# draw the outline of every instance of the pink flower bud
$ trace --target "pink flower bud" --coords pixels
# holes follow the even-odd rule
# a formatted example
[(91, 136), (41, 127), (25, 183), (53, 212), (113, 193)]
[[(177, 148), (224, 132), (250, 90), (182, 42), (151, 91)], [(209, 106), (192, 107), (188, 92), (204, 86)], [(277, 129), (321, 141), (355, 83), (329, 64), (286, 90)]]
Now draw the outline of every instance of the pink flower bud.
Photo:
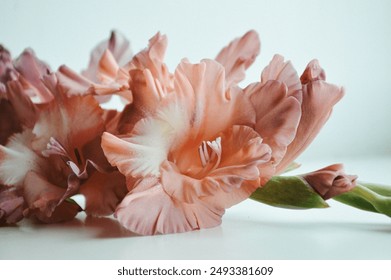
[(342, 164), (334, 164), (316, 171), (302, 175), (302, 176), (308, 184), (326, 200), (333, 197), (349, 191), (356, 186), (356, 182), (357, 176), (353, 175), (348, 175), (344, 172)]

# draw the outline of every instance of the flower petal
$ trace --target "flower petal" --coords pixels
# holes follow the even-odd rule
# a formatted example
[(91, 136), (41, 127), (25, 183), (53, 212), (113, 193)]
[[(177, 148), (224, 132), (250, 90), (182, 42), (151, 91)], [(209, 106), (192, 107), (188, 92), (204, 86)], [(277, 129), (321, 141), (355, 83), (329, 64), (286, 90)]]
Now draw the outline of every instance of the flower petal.
[(80, 190), (80, 194), (84, 195), (86, 199), (86, 204), (85, 211), (88, 215), (97, 216), (107, 215), (111, 215), (122, 200), (125, 196), (127, 192), (125, 177), (117, 171), (109, 174), (105, 174), (98, 172), (93, 173), (81, 186)]
[(245, 75), (245, 71), (254, 61), (256, 57), (260, 51), (260, 43), (258, 34), (252, 30), (245, 34), (240, 38), (238, 38), (233, 41), (227, 46), (223, 48), (217, 56), (215, 60), (222, 64), (225, 69), (225, 74), (227, 82), (227, 88), (234, 84), (236, 84), (244, 79)]
[(302, 114), (295, 138), (290, 145), (289, 145), (285, 156), (278, 166), (278, 172), (282, 171), (302, 153), (305, 149), (313, 140), (328, 119), (332, 111), (333, 106), (343, 97), (344, 93), (343, 88), (319, 80), (317, 81), (311, 82), (303, 87), (303, 93)]
[(270, 146), (272, 150), (272, 160), (276, 165), (281, 161), (285, 154), (288, 146), (293, 140), (295, 138), (301, 115), (301, 105), (297, 99), (292, 96), (289, 96), (287, 88), (285, 84), (275, 80), (271, 80), (263, 84), (258, 83), (250, 88), (245, 89), (246, 94), (251, 94), (250, 98), (256, 112), (256, 122), (255, 129), (261, 136), (264, 142)]
[(296, 71), (290, 61), (284, 62), (284, 57), (280, 55), (275, 55), (272, 60), (269, 64), (263, 71), (261, 77), (261, 83), (264, 84), (270, 80), (274, 80), (279, 81), (285, 83), (288, 89), (288, 96), (295, 96), (301, 103), (301, 92), (302, 86), (300, 80)]
[(147, 190), (128, 194), (117, 208), (115, 215), (124, 227), (133, 232), (144, 235), (150, 235), (160, 233), (164, 234), (184, 232), (204, 228), (215, 227), (221, 223), (221, 217), (224, 213), (224, 209), (219, 209), (202, 202), (202, 201), (195, 204), (189, 204), (177, 201), (166, 194), (160, 184), (156, 183), (155, 185), (150, 186)]
[(5, 99), (0, 99), (0, 145), (5, 145), (7, 142), (10, 136), (22, 130), (21, 124), (12, 105), (10, 101)]
[(101, 134), (104, 126), (102, 118), (103, 112), (96, 100), (91, 96), (74, 96), (67, 98), (58, 87), (57, 89), (59, 96), (56, 101), (51, 103), (48, 108), (40, 113), (37, 123), (34, 127), (33, 132), (36, 136), (32, 144), (34, 149), (39, 152), (44, 151), (51, 137), (53, 137), (64, 146), (69, 154), (73, 154), (74, 150), (81, 148), (87, 143), (91, 141)]
[[(223, 208), (231, 206), (249, 197), (252, 192), (260, 185), (259, 178), (265, 176), (262, 166), (269, 162), (271, 152), (269, 146), (262, 143), (262, 139), (252, 128), (244, 126), (235, 126), (218, 135), (221, 139), (221, 145), (222, 157), (219, 166), (206, 174), (201, 170), (198, 174), (182, 174), (174, 164), (166, 161), (162, 166), (162, 186), (166, 193), (179, 201), (190, 203), (196, 203), (201, 199), (205, 199), (213, 196), (215, 203), (211, 205)], [(247, 187), (241, 190), (242, 185)]]
[(159, 175), (160, 165), (167, 157), (169, 146), (172, 137), (167, 123), (164, 123), (158, 120), (152, 119), (143, 119), (138, 123), (138, 127), (134, 132), (134, 136), (121, 139), (109, 133), (105, 132), (102, 137), (102, 148), (108, 160), (113, 166), (117, 166), (120, 172), (126, 176), (139, 177), (143, 177), (149, 175)]
[(147, 48), (136, 54), (130, 62), (125, 68), (131, 70), (143, 70), (148, 69), (151, 73), (154, 78), (159, 81), (162, 87), (166, 92), (171, 90), (173, 86), (172, 76), (164, 62), (164, 58), (167, 45), (167, 38), (165, 35), (161, 35), (159, 32), (149, 40), (149, 44)]
[(83, 76), (79, 74), (67, 66), (65, 65), (61, 65), (56, 73), (59, 84), (64, 92), (69, 96), (74, 95), (83, 95), (90, 92), (90, 88), (94, 83), (94, 82)]
[(185, 60), (183, 60), (175, 72), (175, 95), (176, 101), (184, 110), (188, 115), (187, 119), (191, 121), (190, 133), (193, 137), (189, 136), (200, 143), (202, 140), (214, 138), (217, 133), (235, 125), (251, 125), (255, 123), (255, 112), (248, 97), (237, 87), (226, 88), (224, 68), (218, 63), (212, 60), (203, 60), (198, 64), (192, 64)]
[(0, 185), (0, 226), (6, 224), (14, 224), (18, 222), (23, 219), (24, 200), (22, 195), (15, 189), (11, 189), (7, 187)]
[(325, 81), (326, 77), (325, 71), (324, 70), (319, 64), (318, 60), (314, 59), (315, 60), (310, 61), (301, 77), (300, 78), (302, 84), (306, 84), (312, 81), (321, 80)]
[(15, 69), (21, 74), (26, 83), (27, 81), (33, 95), (31, 96), (32, 100), (36, 103), (47, 103), (53, 100), (53, 95), (48, 89), (42, 81), (43, 77), (51, 73), (51, 71), (48, 65), (36, 57), (34, 51), (31, 49), (27, 49), (14, 61)]
[(66, 190), (58, 187), (50, 183), (40, 175), (34, 172), (28, 172), (23, 187), (25, 198), (29, 208), (29, 215), (34, 217), (43, 222), (50, 223), (60, 222), (72, 219), (80, 211), (80, 207), (78, 205), (65, 201), (62, 202)]
[(33, 137), (34, 137), (31, 131), (25, 130), (23, 133), (17, 134), (11, 137), (7, 145), (5, 146), (0, 146), (0, 184), (18, 186), (22, 185), (27, 172), (31, 170), (39, 172), (45, 168), (45, 161), (35, 153), (31, 148), (30, 143)]
[(18, 80), (9, 81), (7, 84), (7, 97), (9, 101), (10, 101), (15, 112), (15, 116), (19, 119), (20, 125), (22, 125), (29, 128), (33, 128), (37, 119), (38, 105), (34, 104), (30, 98), (30, 94), (28, 93), (31, 89), (29, 85), (25, 83), (24, 78), (20, 76)]
[(132, 53), (129, 42), (122, 34), (116, 31), (112, 31), (109, 39), (103, 42), (96, 46), (92, 52), (88, 68), (84, 71), (82, 73), (83, 76), (94, 82), (97, 82), (97, 74), (100, 60), (103, 54), (107, 50), (109, 50), (117, 62), (119, 66), (124, 66), (132, 57)]

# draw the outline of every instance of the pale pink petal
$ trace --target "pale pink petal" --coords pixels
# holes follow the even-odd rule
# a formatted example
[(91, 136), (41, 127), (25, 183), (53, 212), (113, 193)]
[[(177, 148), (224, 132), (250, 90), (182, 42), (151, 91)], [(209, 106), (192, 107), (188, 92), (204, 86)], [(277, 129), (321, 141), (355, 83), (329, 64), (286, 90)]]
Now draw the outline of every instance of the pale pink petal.
[(216, 208), (201, 201), (194, 204), (189, 204), (177, 201), (166, 194), (160, 184), (153, 185), (155, 186), (150, 186), (147, 190), (128, 194), (117, 208), (115, 215), (124, 227), (133, 232), (144, 235), (150, 235), (160, 233), (164, 234), (184, 232), (204, 228), (215, 227), (221, 223), (221, 217), (224, 213), (224, 209)]
[(252, 30), (245, 34), (241, 37), (234, 40), (227, 46), (220, 51), (215, 60), (222, 64), (225, 69), (225, 74), (228, 87), (241, 81), (245, 78), (245, 71), (254, 61), (256, 57), (260, 51), (260, 43), (258, 34)]
[(125, 196), (127, 192), (125, 178), (119, 171), (106, 174), (98, 172), (93, 173), (80, 187), (80, 194), (84, 195), (86, 199), (86, 203), (85, 212), (89, 215), (96, 216), (109, 215), (113, 214), (115, 209)]
[(321, 195), (324, 200), (329, 199), (333, 197), (349, 191), (356, 186), (356, 182), (357, 176), (351, 175), (347, 175), (344, 171), (343, 164), (333, 164), (335, 165), (328, 166), (319, 170), (302, 175), (303, 179), (317, 192)]
[(31, 170), (38, 172), (42, 172), (46, 168), (46, 164), (43, 158), (39, 157), (31, 148), (30, 144), (34, 136), (30, 131), (26, 130), (22, 133), (12, 136), (6, 146), (0, 145), (0, 184), (15, 186), (21, 186), (27, 173)]
[(312, 81), (321, 80), (325, 81), (324, 80), (326, 79), (326, 75), (324, 70), (319, 64), (318, 60), (315, 59), (311, 61), (310, 62), (307, 66), (304, 72), (300, 78), (302, 84), (306, 84)]
[(109, 50), (115, 59), (119, 66), (124, 66), (128, 62), (129, 62), (132, 57), (132, 53), (129, 42), (122, 34), (116, 31), (112, 31), (109, 39), (101, 43), (92, 51), (90, 60), (88, 68), (84, 71), (82, 73), (83, 76), (94, 82), (97, 82), (97, 73), (100, 61), (104, 52), (107, 50)]
[(272, 151), (272, 160), (274, 164), (278, 164), (285, 155), (288, 146), (293, 140), (295, 138), (301, 115), (301, 105), (297, 99), (289, 95), (287, 87), (284, 83), (274, 80), (270, 80), (263, 84), (257, 83), (245, 89), (245, 93), (250, 95), (251, 101), (255, 109), (256, 115), (256, 122), (255, 129), (260, 135), (265, 143), (271, 147)]
[(282, 172), (286, 167), (298, 157), (313, 140), (328, 119), (332, 111), (333, 106), (343, 97), (344, 93), (343, 88), (319, 80), (317, 81), (311, 82), (303, 87), (303, 93), (302, 114), (295, 138), (291, 144), (289, 145), (285, 156), (278, 166), (278, 172)]
[(25, 80), (24, 83), (28, 83), (32, 93), (30, 96), (35, 103), (47, 103), (53, 100), (53, 94), (50, 92), (42, 81), (43, 77), (51, 73), (51, 71), (48, 65), (42, 61), (38, 59), (32, 49), (27, 49), (14, 61), (15, 68)]
[(263, 71), (261, 77), (261, 83), (264, 84), (270, 80), (274, 80), (279, 81), (285, 83), (288, 89), (288, 95), (296, 97), (301, 103), (301, 92), (302, 86), (300, 80), (296, 71), (290, 61), (285, 62), (283, 56), (279, 55), (275, 55), (272, 60), (269, 64)]
[(230, 206), (246, 198), (234, 199), (235, 195), (231, 195), (232, 199), (226, 202), (221, 196), (227, 196), (223, 193), (241, 193), (240, 187), (247, 181), (252, 181), (252, 189), (246, 189), (247, 197), (260, 185), (259, 178), (263, 176), (261, 168), (262, 165), (269, 162), (271, 152), (269, 147), (262, 143), (262, 139), (252, 128), (244, 126), (235, 126), (216, 136), (221, 142), (221, 158), (209, 150), (206, 156), (209, 160), (205, 160), (203, 165), (198, 158), (198, 164), (194, 163), (197, 168), (183, 175), (175, 165), (179, 163), (183, 158), (178, 158), (175, 164), (170, 162), (165, 162), (162, 166), (162, 186), (166, 193), (177, 200), (189, 203), (195, 203), (201, 198), (215, 196), (219, 207)]
[(29, 208), (28, 215), (33, 216), (39, 220), (46, 223), (52, 223), (64, 221), (72, 219), (80, 211), (80, 207), (76, 204), (70, 202), (64, 201), (60, 203), (64, 195), (66, 190), (50, 183), (40, 175), (34, 172), (29, 172), (26, 177), (23, 187), (25, 199)]

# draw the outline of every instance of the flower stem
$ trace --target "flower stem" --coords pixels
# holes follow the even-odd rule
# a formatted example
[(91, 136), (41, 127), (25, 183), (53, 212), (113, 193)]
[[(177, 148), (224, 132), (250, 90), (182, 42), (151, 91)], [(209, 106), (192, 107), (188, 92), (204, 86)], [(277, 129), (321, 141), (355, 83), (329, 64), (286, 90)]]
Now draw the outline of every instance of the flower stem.
[(359, 209), (383, 214), (391, 217), (391, 187), (366, 183), (359, 183), (352, 190), (348, 192), (335, 197), (333, 199), (340, 202)]

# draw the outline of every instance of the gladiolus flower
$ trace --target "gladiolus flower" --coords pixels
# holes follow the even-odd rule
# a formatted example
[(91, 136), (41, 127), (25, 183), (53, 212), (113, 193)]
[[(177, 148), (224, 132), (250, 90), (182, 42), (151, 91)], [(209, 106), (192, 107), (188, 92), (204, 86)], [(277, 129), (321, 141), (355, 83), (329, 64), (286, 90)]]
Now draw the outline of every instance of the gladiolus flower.
[[(104, 129), (103, 114), (102, 110), (92, 96), (78, 96), (67, 98), (58, 86), (55, 76), (51, 75), (44, 78), (44, 82), (47, 89), (55, 98), (52, 102), (48, 103), (45, 109), (37, 112), (37, 119), (32, 129), (27, 128), (21, 133), (13, 135), (5, 146), (0, 146), (0, 183), (7, 186), (16, 187), (22, 192), (27, 205), (23, 214), (33, 216), (44, 222), (57, 222), (71, 219), (82, 209), (69, 198), (77, 193), (86, 194), (86, 213), (94, 215), (104, 215), (111, 214), (118, 202), (124, 196), (125, 185), (121, 174), (110, 169), (100, 147), (100, 137)], [(102, 196), (107, 199), (102, 203)], [(96, 184), (97, 180), (100, 184)]]
[[(133, 101), (124, 111), (120, 131), (127, 136), (119, 137), (105, 132), (102, 138), (102, 147), (110, 163), (126, 176), (129, 193), (117, 208), (116, 215), (120, 222), (129, 230), (142, 234), (175, 233), (219, 225), (225, 209), (249, 197), (252, 192), (265, 183), (274, 175), (283, 171), (310, 143), (330, 114), (332, 106), (343, 96), (342, 90), (336, 86), (325, 83), (323, 71), (310, 71), (318, 67), (316, 61), (310, 63), (301, 81), (290, 63), (284, 62), (282, 56), (276, 56), (262, 74), (261, 81), (242, 89), (236, 84), (244, 78), (244, 72), (251, 64), (259, 51), (259, 41), (256, 32), (250, 31), (241, 38), (235, 40), (220, 52), (215, 61), (205, 59), (198, 64), (192, 64), (185, 60), (178, 66), (173, 76), (164, 74), (163, 51), (151, 58), (150, 47), (142, 52), (145, 62), (135, 70), (129, 72)], [(145, 64), (151, 61), (153, 66), (149, 68)], [(151, 41), (156, 42), (156, 35)]]

